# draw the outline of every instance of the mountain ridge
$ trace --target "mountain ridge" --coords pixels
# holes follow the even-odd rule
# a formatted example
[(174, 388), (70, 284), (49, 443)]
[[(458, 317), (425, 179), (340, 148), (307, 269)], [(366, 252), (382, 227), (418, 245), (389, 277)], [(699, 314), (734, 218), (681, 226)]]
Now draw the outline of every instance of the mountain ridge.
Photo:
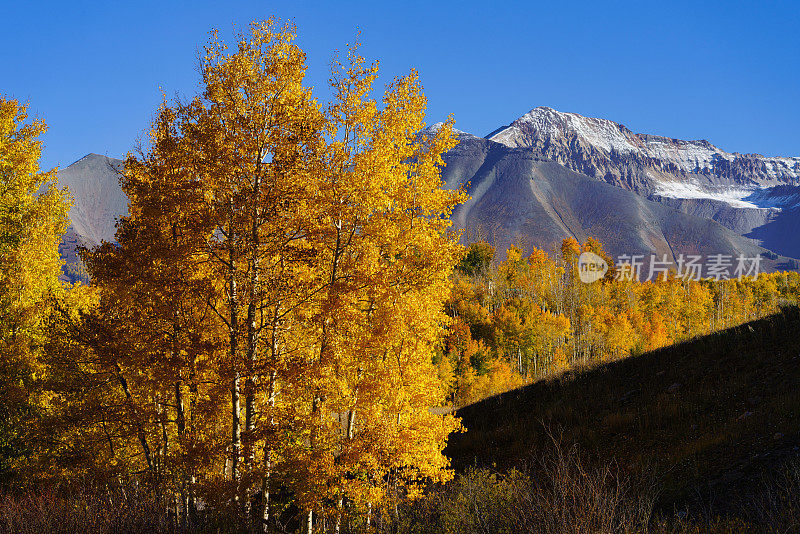
[(451, 218), (457, 228), (466, 230), (471, 240), (486, 239), (502, 251), (511, 244), (527, 249), (535, 247), (548, 251), (556, 249), (563, 239), (571, 237), (583, 243), (590, 237), (600, 240), (611, 255), (665, 255), (674, 264), (680, 254), (764, 256), (764, 267), (774, 270), (789, 262), (791, 258), (775, 257), (753, 240), (740, 235), (713, 220), (683, 213), (671, 207), (571, 170), (555, 162), (542, 158), (525, 148), (512, 148), (483, 138), (460, 136), (460, 143), (444, 156), (446, 164), (442, 176), (447, 188), (467, 187), (470, 199), (455, 209)]
[[(544, 143), (552, 144), (560, 138), (575, 138), (579, 142), (610, 153), (615, 152), (621, 154), (643, 152), (645, 157), (664, 162), (667, 171), (672, 163), (678, 171), (688, 174), (708, 173), (737, 180), (770, 180), (795, 183), (800, 182), (800, 157), (786, 156), (765, 156), (754, 153), (726, 152), (707, 140), (685, 140), (647, 133), (635, 133), (622, 124), (606, 119), (587, 117), (576, 113), (562, 112), (540, 105), (519, 118), (487, 135), (486, 138), (513, 147), (537, 148)], [(751, 176), (743, 176), (744, 170), (750, 171)], [(745, 162), (755, 163), (750, 167), (745, 167)]]
[(651, 134), (637, 133), (614, 121), (561, 112), (542, 105), (484, 137), (509, 147), (529, 150), (532, 154), (593, 178), (630, 191), (688, 214), (714, 220), (741, 235), (755, 240), (764, 247), (790, 257), (800, 257), (800, 242), (782, 239), (783, 228), (800, 228), (800, 157), (767, 156), (726, 152), (705, 139), (689, 141)]

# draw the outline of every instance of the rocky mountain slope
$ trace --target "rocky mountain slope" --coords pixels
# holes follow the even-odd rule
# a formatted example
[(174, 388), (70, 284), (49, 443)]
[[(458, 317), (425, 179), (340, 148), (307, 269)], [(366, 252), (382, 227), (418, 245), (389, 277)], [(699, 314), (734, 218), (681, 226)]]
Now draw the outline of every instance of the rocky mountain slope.
[(618, 186), (642, 193), (651, 193), (678, 198), (714, 198), (734, 204), (741, 203), (743, 207), (762, 207), (747, 198), (752, 191), (776, 185), (800, 183), (800, 157), (766, 157), (756, 154), (727, 153), (705, 140), (687, 141), (646, 134), (635, 134), (623, 125), (605, 119), (589, 118), (573, 113), (563, 113), (547, 107), (537, 107), (510, 124), (490, 134), (489, 139), (507, 146), (528, 148), (538, 155), (561, 164), (571, 169)]
[(66, 263), (63, 278), (73, 281), (77, 279), (86, 279), (76, 252), (78, 246), (94, 246), (103, 241), (114, 241), (115, 224), (118, 217), (127, 213), (127, 198), (120, 188), (118, 172), (122, 164), (120, 160), (96, 154), (89, 154), (58, 172), (59, 185), (67, 187), (73, 199), (73, 204), (69, 214), (70, 224), (60, 246), (61, 254)]
[[(634, 133), (618, 123), (540, 107), (484, 138), (459, 132), (460, 144), (444, 156), (447, 164), (442, 175), (448, 187), (467, 186), (471, 199), (452, 214), (457, 227), (467, 229), (468, 239), (486, 238), (502, 250), (511, 243), (551, 250), (567, 236), (583, 242), (590, 236), (601, 240), (612, 255), (666, 255), (673, 263), (680, 254), (761, 256), (766, 270), (796, 268), (800, 252), (800, 159), (726, 153), (706, 141), (687, 141)], [(75, 200), (70, 216), (71, 224), (60, 246), (66, 262), (65, 279), (85, 278), (75, 252), (79, 245), (91, 246), (114, 239), (116, 219), (127, 212), (127, 201), (118, 184), (118, 172), (122, 161), (91, 153), (58, 173), (60, 183), (67, 186)]]
[(457, 227), (467, 230), (468, 240), (487, 239), (501, 250), (511, 244), (553, 250), (565, 237), (573, 237), (583, 243), (589, 236), (599, 239), (613, 256), (656, 254), (660, 259), (664, 254), (674, 264), (679, 254), (709, 256), (715, 254), (752, 257), (760, 254), (765, 257), (763, 265), (769, 269), (781, 268), (788, 258), (773, 257), (753, 241), (712, 220), (684, 213), (664, 204), (649, 200), (629, 190), (602, 182), (541, 157), (528, 148), (514, 148), (486, 139), (460, 133), (460, 143), (445, 156), (446, 166), (442, 175), (448, 187), (454, 188), (466, 185), (471, 198), (454, 212), (453, 219)]
[(605, 119), (589, 118), (573, 113), (563, 113), (547, 107), (537, 107), (508, 125), (493, 132), (486, 138), (509, 147), (526, 149), (536, 156), (553, 161), (575, 171), (633, 192), (695, 216), (712, 219), (741, 235), (756, 239), (763, 246), (789, 256), (800, 257), (800, 243), (784, 237), (785, 229), (800, 226), (800, 157), (767, 157), (756, 154), (729, 153), (714, 146), (706, 140), (688, 141), (632, 132), (623, 125)]

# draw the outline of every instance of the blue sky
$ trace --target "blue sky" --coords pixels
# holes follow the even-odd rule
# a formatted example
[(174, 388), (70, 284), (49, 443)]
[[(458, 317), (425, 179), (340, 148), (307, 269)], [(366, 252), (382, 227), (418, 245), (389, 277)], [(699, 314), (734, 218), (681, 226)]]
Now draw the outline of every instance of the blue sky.
[(384, 81), (417, 67), (429, 100), (428, 120), (432, 123), (454, 114), (459, 128), (482, 136), (539, 105), (615, 120), (636, 131), (689, 139), (706, 139), (728, 151), (800, 156), (800, 2), (528, 2), (496, 4), (488, 1), (436, 2), (358, 2), (168, 1), (161, 2), (9, 2), (1, 8), (5, 24), (0, 35), (0, 93), (29, 102), (34, 113), (48, 122), (42, 166), (66, 166), (91, 151), (120, 158), (143, 136), (160, 99), (160, 87), (170, 94), (193, 95), (197, 89), (197, 52), (213, 26), (229, 37), (235, 24), (242, 29), (249, 21), (273, 16), (297, 22), (301, 47), (309, 54), (309, 83), (323, 90), (332, 51), (346, 47), (360, 29), (364, 56), (381, 61)]

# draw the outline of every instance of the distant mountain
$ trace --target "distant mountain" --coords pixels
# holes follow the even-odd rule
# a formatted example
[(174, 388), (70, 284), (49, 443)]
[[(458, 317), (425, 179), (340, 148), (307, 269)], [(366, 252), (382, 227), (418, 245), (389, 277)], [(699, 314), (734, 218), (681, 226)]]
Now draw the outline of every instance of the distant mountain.
[(490, 134), (489, 139), (507, 146), (529, 148), (540, 156), (556, 162), (576, 171), (621, 187), (634, 190), (640, 193), (652, 193), (679, 198), (714, 198), (733, 203), (749, 203), (744, 199), (751, 191), (777, 185), (800, 183), (800, 157), (766, 157), (756, 154), (727, 153), (705, 140), (688, 141), (647, 134), (635, 134), (623, 125), (605, 119), (589, 118), (573, 113), (563, 113), (547, 107), (537, 107), (510, 124)]
[(575, 171), (668, 205), (686, 213), (715, 220), (737, 233), (753, 238), (766, 247), (789, 256), (800, 257), (800, 240), (785, 235), (786, 229), (800, 227), (800, 157), (767, 157), (756, 154), (729, 153), (718, 148), (706, 140), (688, 141), (647, 134), (638, 134), (613, 121), (560, 112), (547, 107), (537, 107), (510, 124), (491, 133), (487, 138), (509, 147), (528, 149), (534, 155), (557, 163)]
[(116, 230), (115, 226), (117, 219), (128, 212), (128, 201), (119, 184), (119, 172), (123, 161), (96, 154), (89, 154), (58, 172), (59, 185), (67, 187), (74, 201), (69, 213), (70, 224), (60, 246), (61, 254), (66, 263), (63, 278), (72, 281), (86, 278), (76, 252), (77, 247), (81, 245), (89, 247), (95, 246), (104, 241), (113, 241)]
[(460, 143), (445, 156), (446, 165), (442, 176), (450, 189), (466, 185), (471, 197), (466, 203), (456, 209), (452, 217), (457, 227), (467, 230), (469, 239), (485, 238), (502, 250), (512, 243), (552, 250), (566, 237), (573, 237), (582, 243), (589, 237), (598, 238), (612, 255), (666, 255), (673, 264), (679, 254), (724, 255), (753, 257), (760, 254), (764, 257), (763, 266), (768, 269), (784, 268), (789, 259), (773, 255), (757, 244), (714, 221), (681, 212), (671, 207), (647, 199), (629, 190), (602, 182), (571, 170), (565, 166), (542, 158), (528, 148), (512, 148), (490, 140), (460, 133)]

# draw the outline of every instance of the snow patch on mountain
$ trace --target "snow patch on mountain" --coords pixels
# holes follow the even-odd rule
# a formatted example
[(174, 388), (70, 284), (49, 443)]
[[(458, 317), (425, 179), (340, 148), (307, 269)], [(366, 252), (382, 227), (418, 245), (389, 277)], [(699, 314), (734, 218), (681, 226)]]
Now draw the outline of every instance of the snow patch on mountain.
[[(583, 149), (593, 150), (610, 160), (616, 155), (630, 156), (660, 171), (670, 172), (676, 170), (683, 173), (724, 176), (732, 165), (742, 164), (761, 179), (795, 183), (800, 181), (800, 157), (766, 157), (754, 154), (729, 153), (704, 140), (688, 141), (647, 134), (634, 133), (624, 126), (606, 119), (590, 118), (574, 113), (560, 112), (548, 107), (537, 107), (489, 137), (493, 141), (512, 147), (534, 147), (551, 150), (553, 146), (561, 146), (565, 152), (573, 153)], [(664, 185), (666, 189), (676, 194), (680, 191), (672, 185)], [(687, 186), (687, 194), (694, 192), (691, 186)], [(568, 160), (570, 154), (566, 154), (559, 160)], [(756, 184), (762, 186), (775, 184)]]
[[(422, 133), (427, 134), (434, 134), (438, 132), (445, 124), (444, 122), (437, 122), (422, 129)], [(476, 137), (471, 134), (458, 129), (453, 126), (452, 130), (454, 134), (458, 137), (464, 136), (471, 137)]]
[(754, 201), (753, 195), (754, 189), (741, 189), (733, 188), (729, 189), (711, 190), (706, 189), (696, 183), (678, 182), (660, 182), (657, 186), (655, 193), (656, 196), (681, 199), (700, 199), (724, 202), (734, 207), (756, 209), (768, 209), (778, 207), (774, 206), (760, 205)]
[(543, 137), (563, 138), (575, 133), (582, 139), (590, 144), (609, 152), (613, 150), (620, 152), (629, 152), (637, 149), (625, 134), (621, 126), (609, 120), (584, 117), (574, 113), (562, 113), (548, 107), (538, 107), (514, 121), (511, 125), (492, 136), (490, 140), (514, 147), (525, 146), (525, 139), (532, 131)]

